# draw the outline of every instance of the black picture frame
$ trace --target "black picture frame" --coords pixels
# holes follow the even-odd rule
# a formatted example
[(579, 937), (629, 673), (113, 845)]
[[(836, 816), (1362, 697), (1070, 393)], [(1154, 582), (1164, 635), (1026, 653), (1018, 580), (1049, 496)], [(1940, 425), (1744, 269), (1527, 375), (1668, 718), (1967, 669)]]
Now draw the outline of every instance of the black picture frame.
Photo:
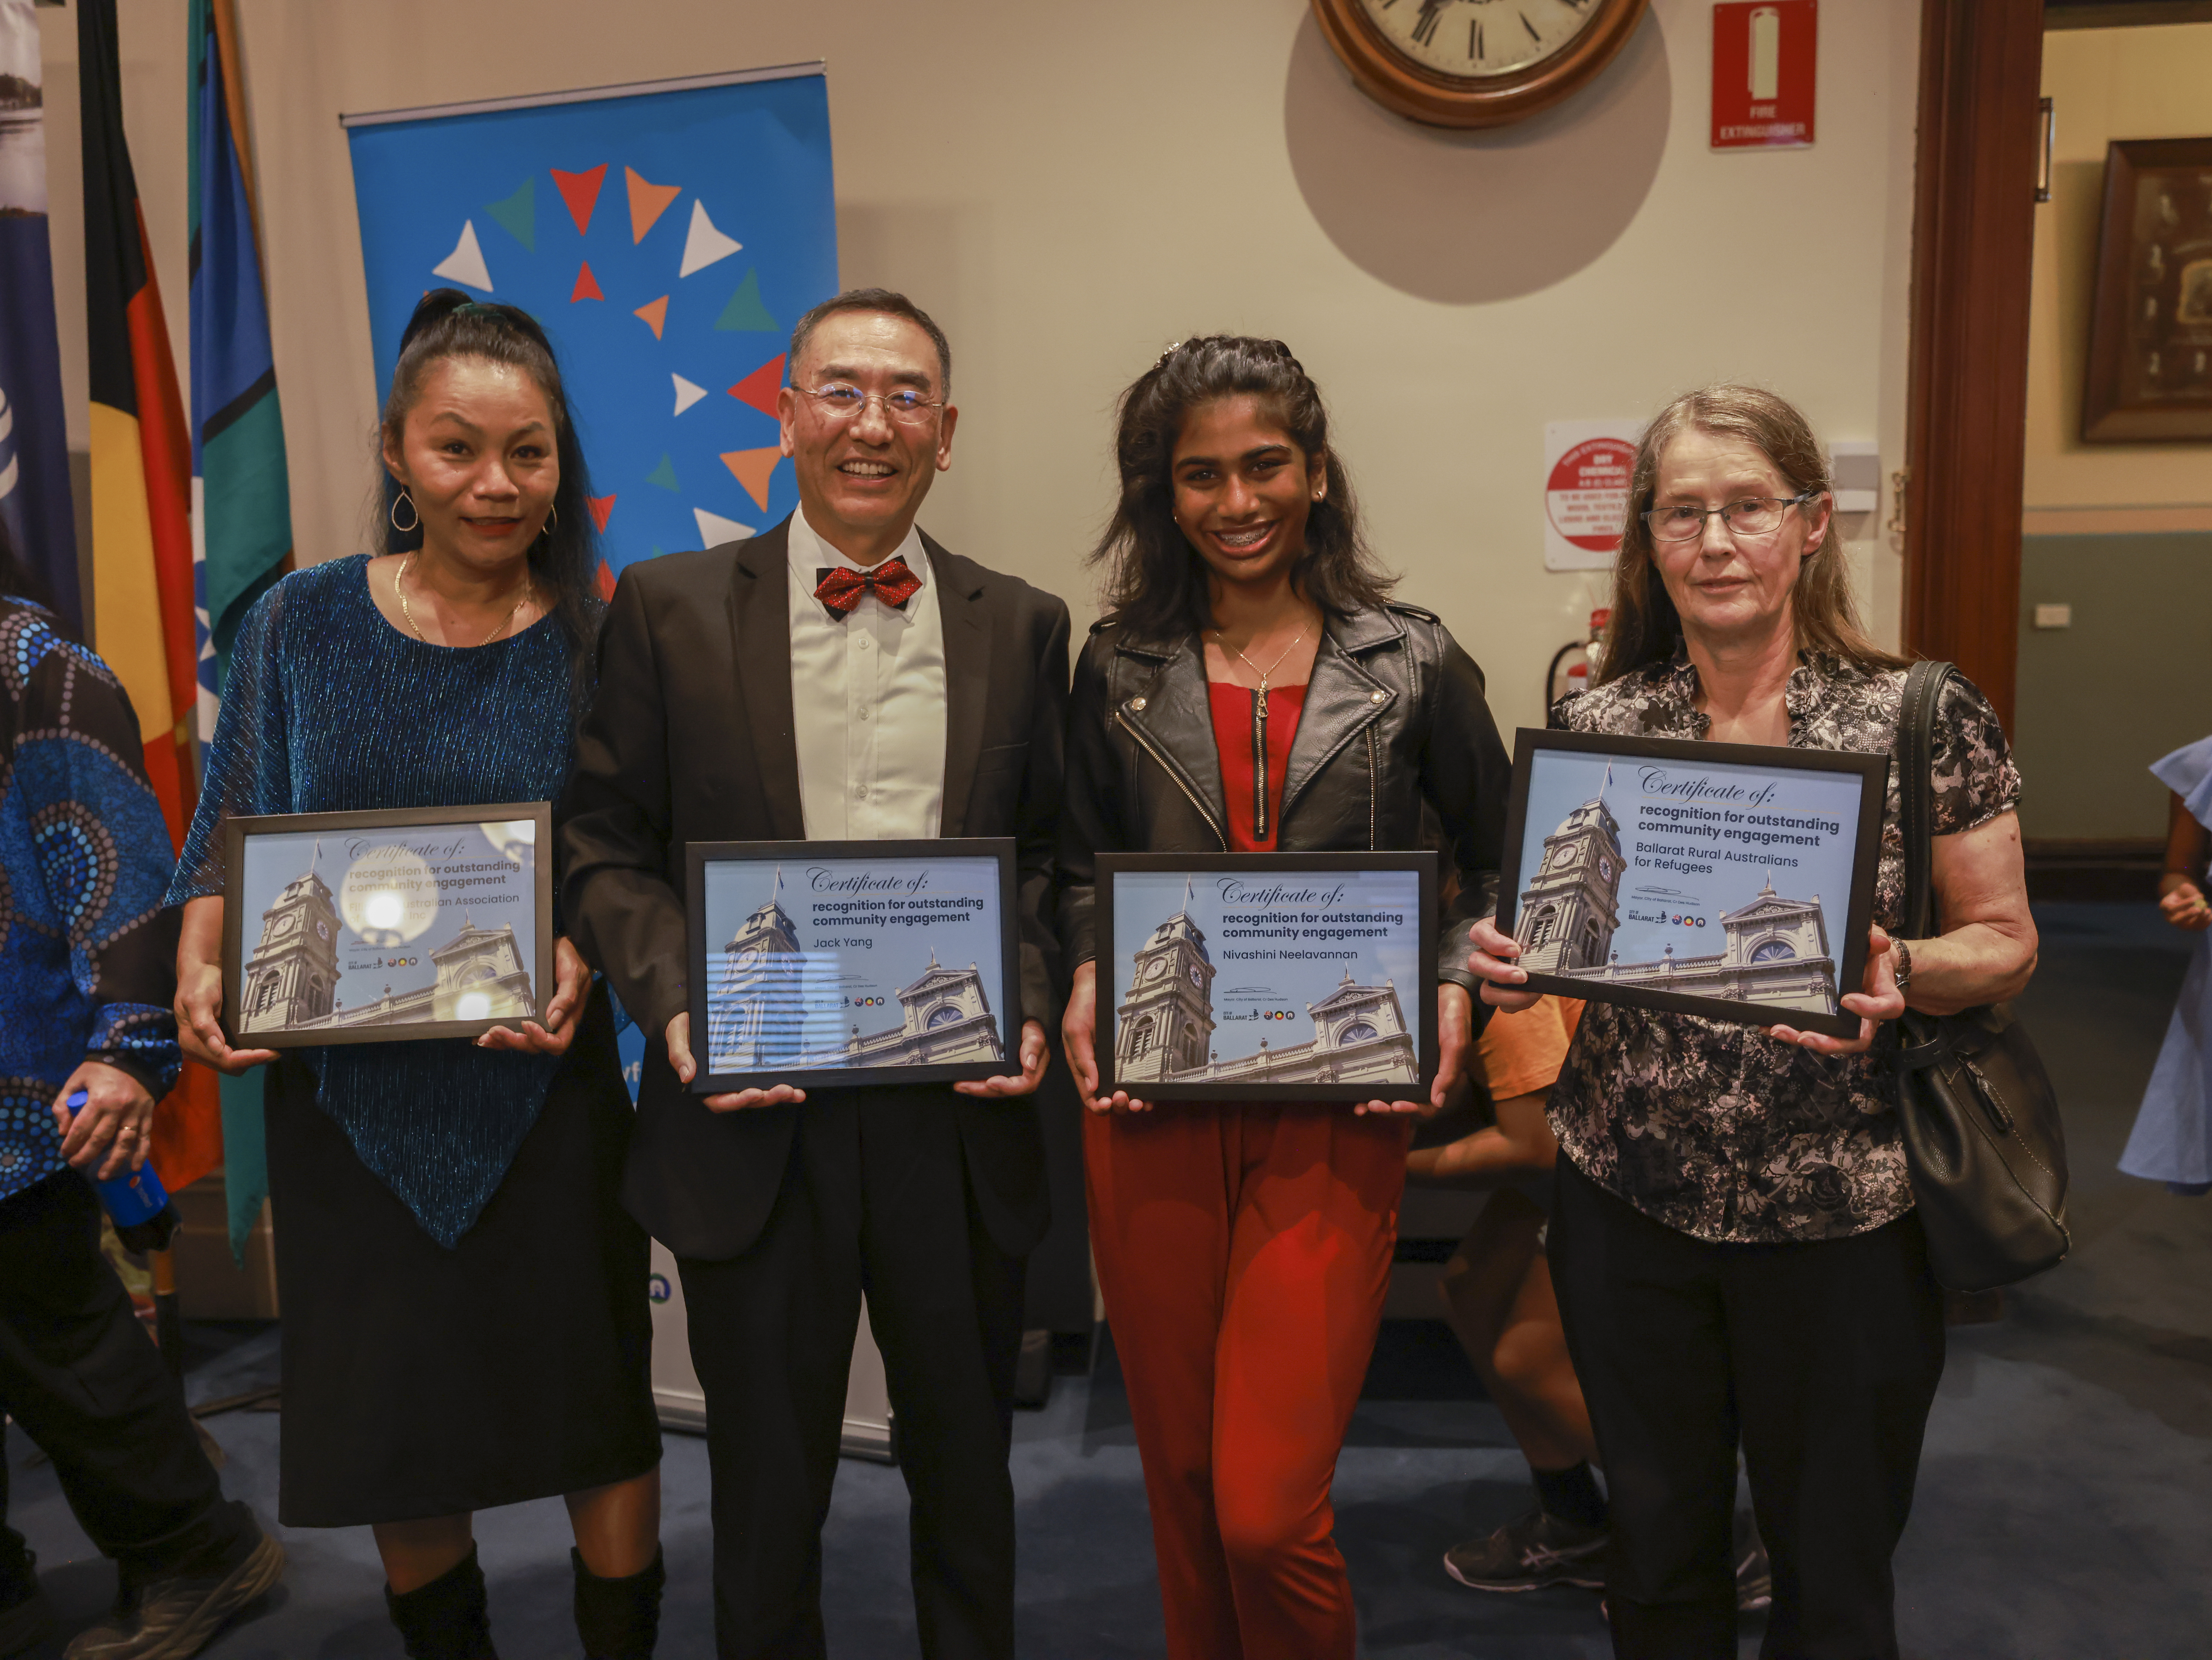
[[(538, 801), (371, 811), (234, 817), (222, 822), (226, 906), (222, 959), (226, 1035), (234, 1047), (251, 1049), (475, 1037), (488, 1031), (538, 1018), (555, 984), (550, 803)], [(528, 1012), (511, 1008), (476, 1018), (416, 1018), (408, 1012), (426, 993), (421, 988), (346, 1012), (337, 988), (345, 971), (337, 966), (338, 950), (349, 929), (337, 925), (342, 903), (316, 868), (319, 853), (302, 875), (316, 875), (321, 891), (302, 891), (296, 903), (298, 946), (272, 940), (269, 927), (279, 907), (265, 908), (252, 956), (246, 950), (249, 843), (266, 837), (309, 836), (322, 841), (363, 837), (380, 831), (507, 826), (532, 824), (528, 902), (534, 940), (526, 951), (509, 938), (502, 955), (498, 929), (483, 929), (466, 921), (467, 894), (456, 895), (477, 959), (455, 970), (456, 974), (489, 968), (490, 996), (512, 1002), (514, 970), (528, 967)], [(272, 1026), (260, 1023), (265, 1008), (246, 1016), (250, 970), (276, 978), (290, 1006), (320, 1007), (312, 1020)], [(406, 949), (404, 969), (463, 941), (459, 933), (433, 946), (363, 945), (363, 951)], [(439, 981), (427, 990), (431, 1006), (469, 994), (447, 983), (441, 964)], [(317, 958), (327, 953), (329, 981), (319, 982)], [(489, 877), (468, 875), (465, 885), (478, 885)], [(313, 924), (319, 920), (329, 931), (318, 939)]]
[[(844, 1088), (979, 1079), (1019, 1073), (1019, 1036), (1022, 1021), (1016, 841), (1012, 836), (894, 840), (721, 842), (687, 843), (687, 978), (693, 1049), (701, 1067), (690, 1086), (694, 1094), (718, 1094), (785, 1084), (801, 1088)], [(971, 1044), (982, 1030), (995, 1035), (999, 1054), (991, 1058), (819, 1066), (805, 1061), (759, 1066), (717, 1066), (718, 1028), (713, 1025), (714, 957), (728, 952), (729, 946), (710, 946), (710, 875), (717, 865), (794, 866), (793, 880), (838, 897), (808, 903), (857, 905), (881, 898), (887, 909), (850, 913), (830, 926), (847, 929), (844, 939), (899, 938), (890, 920), (902, 908), (891, 903), (913, 897), (884, 889), (855, 893), (819, 887), (811, 872), (831, 870), (830, 879), (862, 873), (833, 868), (952, 860), (988, 861), (996, 867), (989, 886), (996, 899), (997, 983), (983, 985), (980, 960), (970, 971), (945, 964), (947, 982), (923, 994), (939, 999), (925, 1022), (948, 1009), (974, 1005), (955, 984), (974, 971), (989, 1020), (988, 1029), (977, 1026), (975, 1015), (951, 1021), (946, 1040), (916, 1039), (911, 1025), (860, 1035), (857, 1018), (849, 1022), (857, 1043), (890, 1039), (896, 1031), (902, 1051), (964, 1037)], [(895, 991), (894, 996), (926, 986), (927, 976)], [(794, 955), (817, 956), (807, 951), (793, 933)]]
[[(1095, 910), (1100, 970), (1096, 1043), (1103, 1093), (1125, 1090), (1136, 1098), (1150, 1101), (1360, 1102), (1373, 1099), (1425, 1099), (1437, 1070), (1436, 950), (1438, 912), (1438, 860), (1435, 852), (1376, 852), (1248, 853), (1102, 853), (1097, 855)], [(1229, 1068), (1236, 1075), (1217, 1082), (1162, 1075), (1122, 1076), (1119, 1012), (1125, 984), (1115, 944), (1119, 879), (1127, 875), (1184, 874), (1188, 878), (1248, 878), (1271, 884), (1307, 874), (1322, 877), (1362, 872), (1412, 873), (1416, 877), (1417, 914), (1405, 927), (1413, 946), (1413, 998), (1419, 1014), (1412, 1045), (1418, 1074), (1414, 1079), (1309, 1077), (1325, 1055), (1324, 1072), (1336, 1065), (1321, 1035), (1273, 1055), (1255, 1069), (1249, 1055), (1222, 1062), (1212, 1045), (1212, 974), (1204, 976), (1196, 990), (1204, 1006), (1209, 1073)], [(1307, 1019), (1331, 999), (1325, 998), (1304, 1009)], [(1362, 985), (1351, 988), (1370, 996), (1385, 989)], [(1200, 951), (1211, 966), (1211, 954), (1200, 941)], [(1399, 1024), (1403, 1028), (1403, 1000), (1398, 1000)], [(1385, 1032), (1372, 1041), (1386, 1042), (1395, 1035)]]
[(2116, 141), (2107, 146), (2083, 384), (2080, 438), (2088, 444), (2205, 442), (2212, 440), (2212, 137)]
[[(1534, 909), (1522, 880), (1531, 794), (1538, 757), (1560, 753), (1601, 757), (1634, 767), (1752, 768), (1775, 774), (1855, 775), (1860, 781), (1857, 811), (1850, 824), (1850, 882), (1839, 954), (1827, 954), (1837, 968), (1834, 997), (1859, 989), (1866, 965), (1889, 756), (1873, 753), (1522, 728), (1516, 734), (1507, 826), (1500, 870), (1498, 927), (1525, 943)], [(1784, 1001), (1691, 994), (1663, 988), (1675, 973), (1723, 982), (1750, 965), (1726, 960), (1735, 939), (1756, 927), (1779, 933), (1782, 908), (1795, 909), (1802, 927), (1812, 924), (1803, 914), (1818, 901), (1772, 895), (1776, 904), (1739, 923), (1735, 935), (1728, 934), (1727, 919), (1751, 911), (1747, 905), (1715, 917), (1725, 940), (1719, 965), (1706, 964), (1704, 957), (1607, 966), (1610, 972), (1632, 971), (1638, 977), (1623, 983), (1582, 974), (1528, 970), (1528, 988), (1557, 994), (1760, 1025), (1783, 1025), (1849, 1039), (1857, 1037), (1861, 1020), (1838, 1006), (1827, 1012)], [(1787, 817), (1747, 808), (1737, 826), (1724, 822), (1730, 806), (1712, 797), (1665, 802), (1673, 810), (1709, 808), (1722, 818), (1708, 830), (1655, 830), (1649, 834), (1677, 838), (1668, 849), (1696, 839), (1733, 852), (1733, 832), (1764, 836), (1768, 847), (1802, 845), (1784, 840), (1808, 831), (1749, 823), (1753, 817)], [(1615, 837), (1620, 874), (1613, 879), (1616, 897), (1636, 856)], [(1754, 973), (1781, 977), (1783, 961), (1802, 960), (1784, 954)], [(1698, 873), (1697, 862), (1668, 864), (1665, 872)], [(1557, 830), (1545, 832), (1547, 845), (1568, 828), (1564, 819)], [(1599, 949), (1610, 943), (1613, 929), (1607, 928)], [(1795, 855), (1775, 853), (1769, 866)], [(1748, 868), (1758, 861), (1747, 856), (1736, 861)]]

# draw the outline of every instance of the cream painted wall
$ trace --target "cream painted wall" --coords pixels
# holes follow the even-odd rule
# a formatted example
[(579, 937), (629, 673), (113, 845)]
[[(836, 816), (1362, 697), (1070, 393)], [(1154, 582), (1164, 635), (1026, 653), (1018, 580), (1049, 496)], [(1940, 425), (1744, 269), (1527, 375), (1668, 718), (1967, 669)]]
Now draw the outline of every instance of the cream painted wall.
[[(1106, 447), (1114, 395), (1170, 340), (1197, 330), (1243, 330), (1287, 339), (1329, 395), (1378, 547), (1406, 575), (1402, 595), (1439, 610), (1487, 671), (1501, 725), (1540, 721), (1542, 666), (1601, 594), (1596, 579), (1543, 571), (1540, 470), (1546, 420), (1645, 414), (1677, 390), (1722, 376), (1758, 379), (1800, 401), (1827, 437), (1879, 441), (1886, 471), (1902, 463), (1917, 11), (1916, 0), (1855, 0), (1823, 8), (1818, 145), (1802, 152), (1715, 155), (1708, 149), (1709, 0), (1662, 0), (1602, 81), (1551, 114), (1498, 134), (1461, 137), (1411, 126), (1369, 105), (1328, 55), (1300, 0), (1123, 0), (1110, 7), (1036, 6), (1001, 0), (861, 0), (806, 8), (740, 0), (629, 0), (617, 9), (565, 0), (240, 0), (299, 550), (311, 560), (358, 545), (374, 385), (341, 113), (824, 58), (829, 64), (843, 279), (905, 288), (945, 324), (959, 354), (960, 441), (923, 519), (947, 543), (1096, 608), (1081, 558), (1110, 501)], [(131, 125), (144, 189), (182, 188), (182, 9), (164, 0), (123, 0), (125, 55), (175, 64), (147, 82)], [(1844, 526), (1879, 633), (1896, 637), (1899, 568), (1874, 517)], [(173, 313), (181, 319), (182, 218), (149, 202)]]
[(2053, 200), (2039, 209), (2034, 257), (2025, 499), (2030, 532), (2212, 529), (2212, 445), (2082, 444), (2079, 430), (2106, 149), (2112, 140), (2212, 136), (2212, 22), (2163, 27), (2055, 31), (2045, 36), (2041, 86), (2055, 105)]

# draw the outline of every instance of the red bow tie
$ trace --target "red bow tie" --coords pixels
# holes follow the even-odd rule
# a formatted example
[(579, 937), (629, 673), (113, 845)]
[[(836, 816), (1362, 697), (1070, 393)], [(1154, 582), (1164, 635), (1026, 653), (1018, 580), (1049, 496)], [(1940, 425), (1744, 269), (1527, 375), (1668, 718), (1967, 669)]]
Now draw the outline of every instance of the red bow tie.
[(848, 617), (854, 611), (864, 593), (873, 591), (884, 604), (901, 611), (921, 586), (921, 580), (901, 557), (895, 556), (873, 568), (860, 569), (848, 566), (818, 568), (819, 578), (813, 595), (830, 610)]

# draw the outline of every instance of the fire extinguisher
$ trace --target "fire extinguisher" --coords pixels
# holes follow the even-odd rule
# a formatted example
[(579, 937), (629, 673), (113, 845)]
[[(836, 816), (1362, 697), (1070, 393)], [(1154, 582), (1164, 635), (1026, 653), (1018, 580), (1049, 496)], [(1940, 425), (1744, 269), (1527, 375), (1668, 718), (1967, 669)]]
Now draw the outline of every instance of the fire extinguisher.
[(1590, 685), (1592, 674), (1600, 660), (1601, 637), (1609, 620), (1609, 608), (1599, 607), (1590, 613), (1589, 638), (1569, 642), (1555, 653), (1547, 669), (1546, 702), (1547, 710), (1563, 696), (1581, 692)]

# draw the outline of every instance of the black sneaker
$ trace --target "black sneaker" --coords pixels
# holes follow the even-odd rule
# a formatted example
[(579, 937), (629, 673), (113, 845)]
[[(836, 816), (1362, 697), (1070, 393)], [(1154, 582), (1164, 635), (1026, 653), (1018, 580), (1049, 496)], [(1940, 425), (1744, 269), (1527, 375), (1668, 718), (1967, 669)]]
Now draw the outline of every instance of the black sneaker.
[(1735, 1538), (1733, 1556), (1739, 1613), (1765, 1610), (1771, 1604), (1772, 1578), (1770, 1560), (1751, 1511), (1739, 1511), (1735, 1519)]
[(1485, 1536), (1463, 1542), (1446, 1552), (1443, 1560), (1448, 1573), (1456, 1581), (1473, 1589), (1499, 1592), (1522, 1591), (1563, 1584), (1596, 1590), (1604, 1585), (1601, 1559), (1610, 1537), (1606, 1529), (1577, 1526), (1537, 1509)]
[(185, 1660), (199, 1652), (231, 1616), (265, 1593), (280, 1578), (285, 1564), (284, 1552), (276, 1540), (264, 1534), (242, 1561), (222, 1573), (158, 1578), (124, 1590), (115, 1611), (103, 1622), (78, 1634), (64, 1650), (64, 1660)]

